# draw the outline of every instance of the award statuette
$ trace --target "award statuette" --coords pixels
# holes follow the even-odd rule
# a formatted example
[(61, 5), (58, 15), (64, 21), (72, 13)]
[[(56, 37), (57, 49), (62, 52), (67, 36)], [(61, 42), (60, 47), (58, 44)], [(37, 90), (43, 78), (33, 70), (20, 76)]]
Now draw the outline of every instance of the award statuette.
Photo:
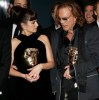
[(75, 76), (75, 71), (74, 67), (76, 67), (74, 65), (76, 62), (78, 58), (78, 49), (75, 47), (70, 46), (69, 48), (68, 57), (69, 55), (68, 60), (70, 67), (70, 72), (71, 76)]
[(36, 65), (38, 63), (37, 58), (39, 51), (38, 53), (38, 49), (34, 48), (27, 48), (24, 52), (24, 57), (25, 61), (27, 64), (27, 65), (32, 67)]
[(69, 54), (68, 52), (69, 58), (69, 63), (70, 65), (74, 65), (76, 62), (78, 58), (78, 51), (76, 47), (74, 47), (70, 46), (69, 49)]

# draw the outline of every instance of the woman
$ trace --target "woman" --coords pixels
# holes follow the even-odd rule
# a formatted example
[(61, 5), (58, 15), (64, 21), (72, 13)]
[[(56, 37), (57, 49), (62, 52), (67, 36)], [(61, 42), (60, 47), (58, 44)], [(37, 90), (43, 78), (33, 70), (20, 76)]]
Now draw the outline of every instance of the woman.
[[(10, 69), (10, 73), (9, 74), (15, 78), (12, 79), (16, 79), (16, 84), (15, 89), (16, 87), (15, 93), (14, 100), (29, 100), (32, 98), (37, 98), (34, 100), (40, 100), (38, 99), (47, 100), (51, 100), (51, 93), (50, 78), (50, 74), (49, 76), (50, 69), (54, 67), (54, 62), (51, 47), (49, 42), (46, 36), (44, 35), (40, 35), (36, 34), (38, 26), (37, 20), (37, 16), (35, 12), (25, 8), (23, 8), (22, 11), (19, 16), (18, 22), (19, 28), (20, 26), (21, 34), (16, 38), (12, 39), (12, 65)], [(17, 70), (13, 68), (15, 68), (16, 66)]]

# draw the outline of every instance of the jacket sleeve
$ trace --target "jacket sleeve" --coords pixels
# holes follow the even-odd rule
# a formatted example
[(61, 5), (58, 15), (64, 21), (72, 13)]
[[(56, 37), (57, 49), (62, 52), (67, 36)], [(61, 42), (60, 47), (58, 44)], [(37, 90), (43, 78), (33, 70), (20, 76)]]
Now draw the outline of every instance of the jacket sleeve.
[(0, 38), (0, 89), (1, 89), (6, 81), (6, 80), (8, 76), (9, 70), (11, 63), (11, 40), (9, 35), (6, 31), (5, 33), (0, 31), (0, 35), (1, 33)]
[(90, 72), (94, 70), (96, 70), (97, 67), (99, 67), (99, 28), (97, 27), (93, 27), (91, 28), (87, 31), (85, 40), (86, 50), (87, 60), (88, 58), (87, 64), (88, 72)]

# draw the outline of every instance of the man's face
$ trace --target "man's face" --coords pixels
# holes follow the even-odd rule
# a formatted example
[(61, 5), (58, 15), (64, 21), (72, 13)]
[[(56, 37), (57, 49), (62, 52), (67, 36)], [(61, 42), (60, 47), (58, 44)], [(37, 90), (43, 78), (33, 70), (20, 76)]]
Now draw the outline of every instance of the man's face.
[(94, 16), (93, 18), (94, 12), (94, 7), (91, 5), (89, 5), (85, 7), (85, 11), (84, 12), (85, 18), (87, 23), (92, 23), (94, 20)]
[(23, 8), (27, 8), (27, 0), (14, 0), (14, 6), (19, 6)]
[(74, 30), (73, 29), (73, 28), (76, 22), (76, 18), (74, 17), (72, 13), (71, 8), (67, 7), (63, 7), (65, 8), (60, 8), (59, 11), (59, 15), (58, 13), (60, 23), (63, 29), (63, 30), (68, 31)]

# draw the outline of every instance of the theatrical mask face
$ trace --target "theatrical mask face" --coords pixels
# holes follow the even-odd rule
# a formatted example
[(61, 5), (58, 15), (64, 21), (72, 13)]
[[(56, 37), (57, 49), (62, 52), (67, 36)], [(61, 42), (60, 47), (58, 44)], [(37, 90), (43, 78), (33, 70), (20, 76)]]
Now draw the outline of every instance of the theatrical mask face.
[(74, 27), (76, 23), (76, 19), (73, 15), (70, 7), (62, 7), (64, 8), (60, 8), (58, 12), (58, 15), (60, 23), (63, 29), (63, 30), (68, 31), (73, 30), (73, 26)]
[(27, 48), (24, 53), (24, 57), (26, 62), (29, 66), (35, 66), (38, 62), (37, 63), (37, 58), (39, 51), (38, 53), (38, 49), (34, 48)]
[(78, 49), (75, 47), (70, 46), (69, 49), (69, 54), (68, 52), (69, 57), (68, 61), (69, 59), (69, 64), (72, 65), (74, 65), (76, 62), (78, 58)]
[(14, 0), (14, 6), (19, 6), (23, 8), (27, 8), (27, 0)]

